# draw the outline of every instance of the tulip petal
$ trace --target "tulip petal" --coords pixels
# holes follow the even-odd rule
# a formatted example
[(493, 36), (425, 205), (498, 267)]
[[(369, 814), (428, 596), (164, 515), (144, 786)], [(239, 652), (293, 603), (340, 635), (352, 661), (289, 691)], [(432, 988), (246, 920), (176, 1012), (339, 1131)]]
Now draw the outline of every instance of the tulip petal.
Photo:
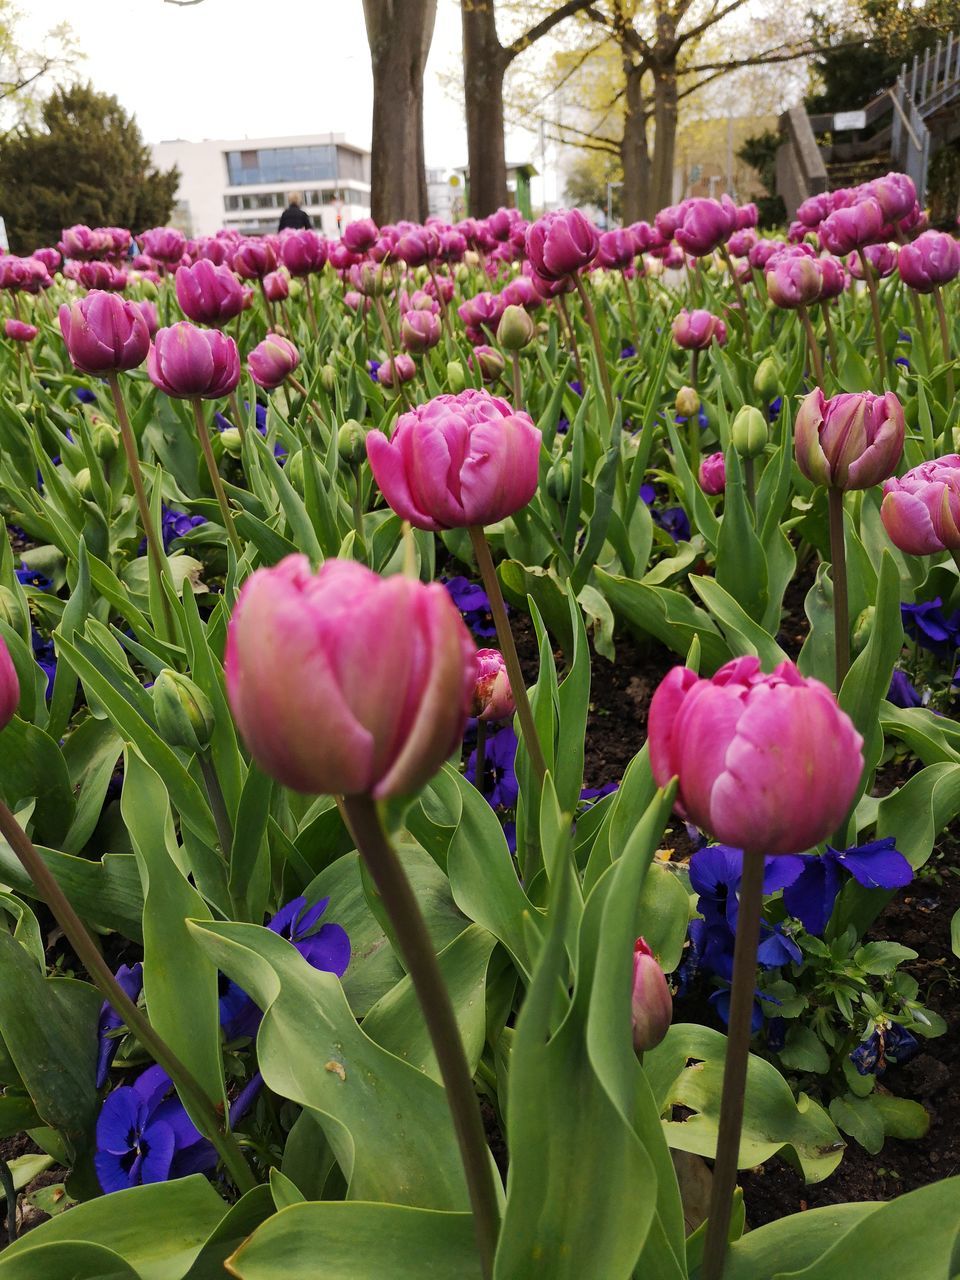
[(439, 531), (441, 527), (432, 517), (424, 513), (415, 502), (408, 482), (403, 458), (399, 445), (389, 440), (381, 431), (373, 430), (367, 434), (366, 441), (368, 459), (375, 479), (390, 507), (399, 516), (417, 528), (435, 532)]

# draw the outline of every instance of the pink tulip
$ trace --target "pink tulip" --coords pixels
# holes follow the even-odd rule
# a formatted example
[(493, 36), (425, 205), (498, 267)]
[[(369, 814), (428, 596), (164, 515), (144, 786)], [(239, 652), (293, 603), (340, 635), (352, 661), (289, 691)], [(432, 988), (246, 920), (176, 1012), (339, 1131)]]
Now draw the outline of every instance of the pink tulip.
[(904, 283), (918, 292), (931, 294), (937, 287), (948, 283), (960, 275), (960, 243), (950, 234), (927, 230), (910, 243), (902, 246), (899, 255), (899, 274)]
[(342, 237), (344, 243), (351, 252), (361, 254), (366, 252), (375, 244), (379, 237), (379, 231), (375, 222), (370, 218), (363, 218), (349, 224), (344, 230)]
[(816, 260), (803, 254), (791, 255), (782, 254), (775, 257), (768, 264), (766, 272), (766, 284), (769, 297), (776, 306), (786, 309), (792, 309), (808, 306), (818, 300), (821, 288), (821, 276)]
[(404, 353), (399, 353), (392, 359), (388, 359), (382, 362), (377, 371), (377, 380), (380, 385), (391, 389), (410, 381), (416, 376), (416, 366), (411, 356)]
[(481, 343), (485, 341), (484, 327), (495, 333), (498, 324), (506, 305), (502, 294), (494, 294), (490, 292), (481, 292), (465, 301), (458, 309), (458, 315), (466, 327), (468, 338), (474, 343)]
[(292, 277), (302, 277), (322, 271), (327, 259), (328, 250), (327, 241), (318, 233), (310, 229), (286, 231), (280, 241), (280, 258), (284, 266)]
[(219, 327), (243, 311), (243, 287), (231, 269), (224, 265), (216, 265), (208, 259), (202, 258), (191, 266), (181, 266), (176, 270), (175, 285), (178, 303), (187, 318), (199, 324), (207, 324)]
[(150, 347), (150, 334), (142, 312), (134, 303), (125, 301), (116, 294), (93, 291), (81, 299), (61, 306), (58, 315), (61, 330), (72, 364), (84, 372), (97, 375), (135, 368), (146, 358)]
[(674, 236), (678, 244), (687, 252), (696, 257), (707, 256), (724, 243), (737, 226), (737, 210), (729, 196), (725, 195), (721, 201), (709, 198), (697, 198), (687, 201), (682, 219), (677, 225)]
[(33, 325), (14, 318), (6, 318), (4, 328), (6, 337), (14, 341), (23, 342), (29, 342), (34, 340), (40, 331)]
[(817, 229), (821, 223), (833, 211), (832, 193), (822, 193), (810, 197), (803, 201), (797, 209), (796, 214), (797, 220), (809, 229)]
[(64, 229), (59, 247), (64, 257), (74, 259), (89, 259), (101, 256), (111, 247), (108, 240), (99, 229), (95, 231), (81, 223), (72, 227)]
[(349, 309), (353, 311), (369, 311), (373, 304), (372, 299), (365, 296), (356, 290), (349, 290), (344, 293), (343, 298), (344, 305)]
[(77, 279), (82, 286), (89, 290), (103, 290), (117, 292), (122, 292), (127, 283), (127, 274), (110, 263), (98, 260), (81, 262), (77, 275)]
[(681, 348), (692, 350), (700, 350), (708, 348), (715, 339), (720, 346), (725, 345), (727, 338), (726, 326), (719, 318), (707, 311), (700, 309), (690, 312), (683, 308), (675, 318), (672, 325), (673, 338)]
[[(888, 243), (878, 243), (864, 247), (863, 252), (875, 275), (880, 278), (885, 278), (891, 275), (897, 269), (898, 254), (897, 249)], [(864, 279), (862, 267), (858, 254), (852, 253), (847, 257), (846, 265), (851, 275), (858, 279)]]
[(761, 239), (748, 250), (748, 259), (751, 266), (756, 269), (763, 269), (767, 264), (769, 260), (785, 247), (781, 241), (767, 239)]
[(634, 954), (632, 997), (633, 1048), (639, 1055), (663, 1042), (672, 1021), (673, 1011), (672, 997), (663, 971), (643, 937), (636, 939)]
[(0, 637), (0, 731), (8, 725), (16, 713), (20, 698), (20, 688), (15, 668), (5, 641)]
[(759, 220), (759, 213), (758, 206), (753, 201), (746, 204), (742, 205), (737, 208), (737, 217), (736, 226), (737, 230), (751, 229), (757, 227)]
[(890, 539), (900, 550), (913, 555), (930, 555), (947, 550), (954, 552), (960, 551), (960, 455), (951, 454), (921, 464), (898, 478), (892, 477), (885, 482), (880, 516)]
[(394, 251), (399, 259), (411, 267), (423, 266), (439, 254), (440, 242), (438, 233), (431, 227), (423, 226), (413, 228), (401, 236), (396, 243)]
[(915, 185), (909, 176), (903, 173), (892, 172), (867, 184), (866, 190), (879, 204), (887, 221), (895, 221), (910, 216), (917, 205), (917, 194)]
[(728, 249), (732, 257), (748, 258), (750, 251), (759, 241), (757, 233), (753, 227), (748, 227), (736, 231), (732, 234), (728, 242)]
[(841, 295), (846, 287), (847, 278), (843, 263), (838, 259), (829, 255), (824, 255), (816, 260), (821, 282), (819, 297), (819, 301), (823, 302)]
[(276, 270), (277, 264), (276, 254), (271, 244), (265, 239), (251, 239), (244, 241), (236, 250), (233, 256), (233, 268), (242, 279), (260, 279)]
[(505, 360), (503, 354), (488, 344), (480, 343), (474, 347), (472, 352), (468, 358), (468, 364), (471, 369), (478, 369), (483, 383), (496, 383), (503, 374), (505, 365)]
[(600, 236), (596, 228), (579, 210), (549, 212), (542, 216), (529, 228), (526, 238), (526, 253), (536, 273), (547, 281), (557, 281), (572, 276), (593, 262), (598, 253)]
[(665, 244), (672, 240), (678, 227), (682, 221), (687, 201), (679, 205), (668, 206), (656, 213), (654, 220), (655, 229)]
[(271, 390), (279, 386), (299, 365), (300, 357), (296, 346), (289, 340), (276, 333), (271, 333), (249, 353), (247, 360), (248, 369), (255, 383), (263, 389)]
[(245, 581), (228, 627), (225, 660), (226, 690), (238, 727), (259, 767), (285, 785), (302, 792), (340, 795), (371, 794), (378, 799), (411, 793), (429, 780), (461, 741), (475, 686), (475, 649), (458, 612), (441, 584), (428, 585), (400, 574), (384, 579), (354, 561), (330, 559), (314, 575), (304, 555), (291, 555), (272, 568), (258, 570)]
[(853, 205), (836, 209), (820, 225), (819, 232), (821, 243), (829, 252), (842, 256), (875, 242), (880, 238), (885, 220), (882, 209), (875, 198), (868, 197)]
[(519, 305), (528, 310), (534, 310), (542, 304), (542, 300), (529, 276), (520, 276), (513, 280), (505, 286), (500, 295), (505, 307), (509, 305)]
[(862, 739), (830, 690), (818, 680), (803, 677), (791, 661), (782, 662), (771, 674), (762, 674), (758, 658), (749, 655), (727, 663), (709, 680), (684, 667), (675, 667), (660, 684), (650, 706), (648, 742), (652, 774), (660, 787), (678, 777), (677, 810), (718, 840), (753, 854), (788, 854), (810, 850), (840, 826), (855, 796), (863, 770)]
[(701, 462), (699, 470), (699, 482), (701, 487), (706, 494), (713, 496), (723, 493), (725, 488), (725, 461), (724, 454), (718, 451), (707, 456)]
[(263, 289), (266, 299), (272, 303), (283, 302), (289, 295), (289, 283), (288, 278), (283, 272), (278, 270), (270, 273), (263, 278)]
[(31, 256), (42, 263), (50, 275), (59, 270), (62, 260), (62, 256), (58, 250), (52, 247), (44, 247), (35, 250)]
[(507, 402), (484, 391), (468, 389), (456, 395), (441, 395), (401, 416), (390, 440), (380, 430), (367, 433), (367, 451), (373, 474), (391, 508), (416, 527), (429, 530), (491, 524), (513, 514), (530, 500), (537, 488), (541, 434), (527, 413), (514, 410)]
[(147, 355), (147, 370), (152, 383), (171, 397), (213, 399), (223, 397), (236, 388), (240, 375), (239, 353), (234, 339), (215, 329), (200, 329), (185, 320), (170, 327), (159, 329)]
[(476, 677), (471, 714), (486, 723), (511, 718), (516, 711), (504, 657), (498, 650), (485, 648), (477, 650), (476, 657), (477, 664)]
[(603, 268), (622, 270), (632, 264), (637, 252), (634, 240), (629, 230), (617, 229), (601, 234), (599, 239), (598, 262)]
[(797, 413), (795, 428), (795, 450), (799, 469), (813, 483), (843, 490), (866, 489), (891, 476), (899, 464), (903, 451), (905, 428), (903, 408), (892, 391), (879, 396), (871, 393), (845, 393), (826, 399), (818, 387), (804, 398)]
[(441, 323), (439, 317), (431, 311), (410, 309), (403, 317), (401, 324), (401, 342), (407, 351), (415, 353), (423, 352), (437, 345), (441, 336)]
[(177, 263), (183, 256), (186, 240), (185, 236), (178, 230), (170, 227), (158, 227), (144, 232), (140, 238), (145, 253), (158, 260), (167, 263)]
[(157, 309), (155, 303), (150, 300), (134, 300), (133, 305), (139, 309), (147, 325), (148, 332), (152, 338), (156, 333), (159, 327), (159, 319)]
[(217, 266), (227, 264), (231, 256), (229, 244), (221, 238), (210, 236), (199, 238), (196, 244), (195, 258), (209, 261)]
[(448, 229), (440, 233), (440, 244), (438, 257), (441, 261), (449, 263), (457, 263), (462, 261), (467, 247), (465, 238), (461, 233), (453, 229)]
[(358, 256), (353, 254), (341, 240), (327, 243), (327, 261), (335, 270), (344, 271), (359, 260)]

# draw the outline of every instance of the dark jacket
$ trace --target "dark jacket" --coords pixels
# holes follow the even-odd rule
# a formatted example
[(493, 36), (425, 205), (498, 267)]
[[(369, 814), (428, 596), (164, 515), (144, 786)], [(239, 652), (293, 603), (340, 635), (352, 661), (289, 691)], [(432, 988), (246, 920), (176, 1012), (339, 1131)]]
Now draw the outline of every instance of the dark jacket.
[(278, 231), (282, 231), (286, 229), (308, 229), (312, 227), (311, 217), (299, 206), (291, 204), (285, 210), (280, 217)]

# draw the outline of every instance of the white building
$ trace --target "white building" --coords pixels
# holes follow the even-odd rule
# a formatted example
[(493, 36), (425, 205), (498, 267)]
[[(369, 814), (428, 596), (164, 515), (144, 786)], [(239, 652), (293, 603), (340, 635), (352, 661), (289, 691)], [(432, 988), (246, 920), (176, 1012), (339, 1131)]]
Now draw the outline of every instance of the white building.
[(226, 226), (250, 235), (276, 231), (280, 214), (287, 205), (289, 192), (298, 191), (316, 229), (333, 238), (350, 222), (370, 215), (370, 151), (346, 140), (344, 135), (330, 133), (287, 137), (192, 142), (181, 140), (162, 141), (152, 147), (154, 166), (164, 171), (176, 165), (181, 175), (171, 222), (190, 236), (209, 235)]

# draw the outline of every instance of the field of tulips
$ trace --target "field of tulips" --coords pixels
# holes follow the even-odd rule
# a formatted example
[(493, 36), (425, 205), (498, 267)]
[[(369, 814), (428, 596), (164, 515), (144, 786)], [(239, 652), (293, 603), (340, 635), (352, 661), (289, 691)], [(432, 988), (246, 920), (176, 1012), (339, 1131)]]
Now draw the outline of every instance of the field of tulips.
[(0, 1280), (289, 1280), (322, 1275), (329, 1280), (845, 1280), (859, 1265), (875, 1280), (953, 1280), (960, 1275), (960, 1106), (950, 1085), (960, 1064), (960, 846), (949, 830), (960, 811), (960, 463), (955, 355), (960, 343), (960, 241), (926, 228), (909, 178), (893, 175), (806, 202), (784, 240), (758, 233), (754, 207), (692, 198), (644, 223), (602, 234), (578, 211), (432, 225), (352, 223), (334, 243), (309, 230), (256, 239), (76, 226), (28, 258), (0, 257), (0, 504), (0, 936)]

